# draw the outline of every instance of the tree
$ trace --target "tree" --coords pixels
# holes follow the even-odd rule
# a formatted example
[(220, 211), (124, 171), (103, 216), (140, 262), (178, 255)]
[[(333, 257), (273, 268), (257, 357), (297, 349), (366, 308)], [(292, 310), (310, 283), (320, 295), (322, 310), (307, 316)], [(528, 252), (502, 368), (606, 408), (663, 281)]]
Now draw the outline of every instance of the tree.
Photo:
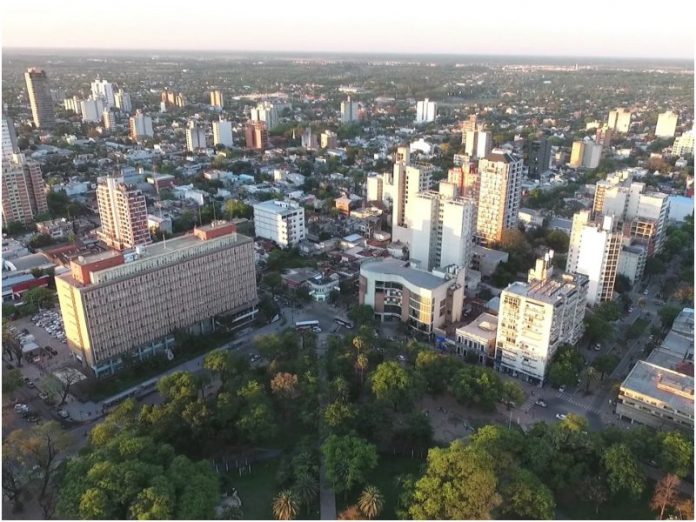
[(364, 375), (365, 371), (368, 369), (369, 363), (369, 359), (365, 353), (360, 353), (356, 356), (355, 369), (359, 373), (360, 377), (360, 384), (363, 385)]
[(420, 393), (419, 384), (413, 373), (394, 361), (388, 361), (380, 364), (371, 376), (372, 382), (371, 389), (377, 399), (385, 402), (391, 405), (394, 410), (405, 408), (411, 405), (415, 399)]
[(368, 305), (360, 305), (351, 308), (348, 312), (348, 316), (354, 323), (356, 327), (365, 325), (369, 326), (374, 324), (374, 311), (372, 307)]
[(594, 359), (592, 365), (596, 370), (600, 372), (600, 380), (603, 380), (606, 374), (609, 374), (614, 371), (619, 361), (618, 355), (610, 354), (602, 354)]
[(383, 509), (384, 499), (379, 489), (372, 485), (368, 485), (364, 489), (361, 494), (357, 504), (362, 514), (369, 520), (377, 517)]
[(556, 252), (560, 253), (564, 253), (568, 251), (569, 243), (569, 236), (564, 232), (560, 230), (551, 230), (546, 236), (546, 244)]
[(595, 367), (591, 366), (587, 366), (583, 371), (583, 378), (585, 385), (585, 394), (590, 394), (590, 388), (595, 384), (599, 377), (599, 373)]
[(270, 383), (272, 392), (279, 397), (287, 400), (296, 398), (299, 392), (298, 389), (298, 379), (297, 375), (284, 372), (277, 372)]
[(580, 370), (584, 367), (584, 359), (574, 347), (570, 345), (561, 345), (554, 356), (551, 364), (549, 368), (549, 381), (553, 387), (557, 387), (564, 385), (576, 384)]
[(208, 370), (217, 374), (221, 381), (223, 387), (230, 383), (233, 378), (244, 374), (249, 369), (249, 364), (246, 358), (234, 355), (229, 350), (223, 349), (217, 349), (207, 354), (203, 363), (203, 367)]
[(294, 494), (289, 490), (283, 490), (275, 496), (273, 503), (273, 509), (274, 517), (278, 520), (289, 520), (294, 519), (298, 511), (298, 506)]
[(693, 459), (694, 453), (693, 446), (693, 442), (688, 440), (679, 431), (670, 431), (661, 435), (659, 459), (662, 469), (679, 477), (686, 477), (693, 468)]
[(602, 458), (603, 463), (607, 473), (607, 480), (610, 492), (615, 495), (621, 493), (625, 493), (637, 499), (643, 491), (644, 487), (644, 475), (640, 464), (626, 445), (618, 443), (611, 446), (606, 450)]
[(665, 510), (668, 508), (675, 507), (678, 501), (678, 490), (681, 480), (675, 475), (671, 474), (667, 474), (659, 480), (656, 486), (655, 491), (650, 503), (650, 507), (655, 511), (659, 511), (659, 519), (663, 521)]
[(293, 486), (292, 491), (302, 504), (309, 507), (316, 497), (319, 491), (318, 482), (314, 474), (307, 471), (303, 471), (296, 475), (295, 482)]
[(349, 491), (354, 487), (365, 482), (370, 471), (376, 467), (378, 458), (376, 449), (374, 445), (359, 437), (348, 435), (344, 436), (330, 435), (321, 446), (321, 450), (324, 456), (326, 469), (326, 476), (334, 489), (338, 493)]
[(345, 510), (338, 514), (337, 519), (340, 520), (363, 520), (363, 515), (357, 505), (350, 505)]
[(26, 292), (23, 297), (25, 304), (42, 308), (48, 308), (52, 306), (55, 298), (55, 293), (46, 288), (38, 287), (34, 287)]
[(485, 451), (469, 448), (460, 440), (456, 440), (447, 448), (434, 448), (429, 451), (426, 473), (416, 482), (408, 512), (411, 517), (418, 520), (435, 519), (491, 519), (492, 511), (502, 502), (497, 491), (497, 480), (495, 475), (493, 458)]
[(622, 274), (617, 274), (615, 279), (614, 290), (621, 294), (625, 294), (630, 292), (632, 286), (630, 279), (626, 276)]
[(282, 284), (281, 273), (274, 271), (265, 274), (263, 281), (269, 288), (269, 289), (275, 294)]
[(12, 395), (13, 393), (24, 385), (23, 377), (19, 369), (13, 369), (4, 374), (2, 380), (2, 393), (8, 395)]
[(682, 520), (694, 520), (694, 502), (692, 498), (685, 498), (680, 500), (677, 504), (676, 508)]
[(334, 433), (341, 434), (349, 432), (357, 416), (355, 406), (342, 400), (336, 400), (328, 405), (324, 411), (323, 418), (325, 423)]
[(62, 406), (66, 401), (72, 385), (78, 382), (83, 379), (82, 374), (76, 371), (71, 371), (69, 372), (63, 372), (62, 378), (55, 378), (59, 381), (61, 393), (60, 400), (58, 406)]
[(415, 366), (417, 371), (423, 379), (426, 384), (428, 392), (434, 394), (440, 394), (445, 391), (447, 383), (450, 379), (456, 367), (448, 357), (444, 357), (432, 350), (427, 349), (419, 352), (416, 358)]
[(3, 319), (2, 326), (2, 339), (3, 351), (8, 353), (10, 360), (16, 359), (18, 367), (22, 367), (23, 349), (17, 337), (9, 330), (9, 322)]
[(250, 219), (253, 215), (253, 208), (240, 200), (232, 199), (228, 199), (223, 205), (223, 211), (228, 218), (228, 219), (237, 218), (245, 218)]
[(680, 308), (672, 306), (664, 306), (658, 310), (658, 314), (660, 318), (662, 326), (665, 329), (671, 328), (674, 321), (679, 314), (681, 310)]
[(503, 500), (501, 507), (503, 518), (548, 520), (554, 518), (555, 504), (553, 495), (547, 486), (543, 484), (535, 474), (527, 470), (519, 468), (513, 468), (510, 479), (501, 489), (501, 496)]

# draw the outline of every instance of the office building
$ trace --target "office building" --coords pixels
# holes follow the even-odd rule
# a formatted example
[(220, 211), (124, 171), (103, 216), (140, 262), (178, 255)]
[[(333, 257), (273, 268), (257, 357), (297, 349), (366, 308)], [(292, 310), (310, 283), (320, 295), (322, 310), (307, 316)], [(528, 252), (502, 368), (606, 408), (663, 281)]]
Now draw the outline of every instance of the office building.
[(407, 324), (410, 329), (426, 334), (431, 334), (436, 329), (440, 329), (461, 319), (464, 295), (464, 269), (450, 273), (433, 273), (411, 267), (409, 262), (390, 258), (365, 260), (360, 267), (359, 292), (359, 303), (373, 308), (376, 317), (383, 321), (399, 321)]
[(319, 148), (319, 141), (316, 135), (312, 131), (311, 127), (307, 127), (303, 132), (301, 138), (301, 146), (308, 150), (315, 150)]
[(320, 142), (321, 148), (329, 148), (329, 149), (337, 147), (337, 135), (334, 131), (327, 130), (322, 132), (320, 138)]
[(41, 129), (47, 129), (55, 126), (55, 118), (53, 106), (53, 101), (48, 83), (48, 79), (45, 71), (38, 68), (29, 68), (25, 73), (25, 79), (35, 127)]
[(453, 265), (460, 267), (469, 267), (472, 253), (475, 212), (475, 202), (470, 199), (459, 197), (456, 186), (447, 182), (440, 182), (439, 191), (421, 191), (411, 198), (407, 206), (407, 220), (410, 231), (410, 259), (420, 267), (427, 270)]
[(129, 119), (130, 131), (129, 135), (131, 139), (138, 141), (148, 138), (150, 138), (154, 136), (151, 117), (144, 114), (139, 110), (137, 110), (135, 115)]
[(101, 226), (97, 236), (111, 247), (122, 250), (149, 243), (151, 239), (148, 228), (146, 199), (142, 192), (133, 185), (125, 183), (123, 177), (108, 177), (99, 178), (96, 192)]
[(215, 89), (210, 92), (210, 105), (214, 108), (221, 111), (224, 107), (224, 97), (222, 91), (218, 89)]
[(256, 121), (249, 123), (245, 126), (245, 137), (246, 147), (250, 149), (263, 149), (267, 147), (268, 143), (268, 131), (265, 122), (261, 121)]
[(221, 118), (219, 121), (213, 122), (213, 146), (221, 145), (232, 148), (233, 144), (232, 124), (231, 122)]
[(587, 299), (588, 304), (595, 305), (605, 301), (612, 300), (622, 245), (622, 236), (614, 216), (603, 216), (599, 215), (594, 219), (590, 211), (582, 211), (575, 214), (573, 218), (566, 269), (570, 273), (578, 273), (586, 275), (589, 280)]
[(693, 156), (694, 154), (694, 142), (695, 132), (693, 129), (683, 133), (682, 135), (676, 138), (672, 146), (672, 154), (676, 156), (684, 156), (688, 155)]
[(601, 159), (602, 146), (596, 143), (591, 140), (585, 140), (584, 149), (583, 147), (582, 167), (590, 169), (597, 168)]
[(206, 138), (204, 130), (198, 127), (194, 121), (189, 121), (186, 130), (186, 136), (187, 150), (190, 152), (194, 152), (206, 148)]
[(251, 122), (257, 123), (264, 122), (267, 130), (269, 131), (273, 129), (278, 125), (279, 121), (277, 108), (271, 103), (267, 101), (261, 102), (263, 103), (258, 104), (256, 108), (251, 109), (250, 118)]
[(572, 146), (571, 155), (569, 165), (572, 168), (578, 168), (582, 166), (583, 162), (585, 145), (585, 141), (575, 141)]
[(479, 242), (484, 246), (489, 246), (501, 241), (504, 230), (512, 229), (517, 226), (521, 197), (521, 188), (523, 163), (521, 159), (501, 149), (495, 149), (489, 154), (480, 160), (478, 165), (479, 183), (479, 193), (476, 223), (476, 235)]
[(546, 139), (542, 139), (528, 142), (526, 148), (526, 163), (528, 167), (528, 177), (537, 179), (549, 170), (551, 161), (551, 145)]
[(18, 222), (27, 224), (35, 220), (38, 215), (48, 213), (48, 208), (44, 182), (39, 164), (35, 161), (27, 158), (21, 153), (12, 153), (8, 159), (4, 158), (5, 137), (3, 132), (2, 188), (2, 217), (4, 223)]
[(102, 114), (102, 123), (105, 129), (109, 130), (115, 128), (116, 122), (115, 115), (113, 111), (109, 109), (105, 109)]
[(174, 334), (178, 331), (205, 333), (214, 331), (221, 318), (235, 328), (250, 323), (255, 317), (257, 300), (253, 242), (250, 238), (237, 234), (233, 224), (215, 222), (210, 225), (195, 229), (193, 233), (141, 248), (133, 256), (111, 251), (72, 259), (69, 272), (56, 277), (56, 286), (68, 344), (75, 358), (98, 377), (114, 373), (128, 361), (145, 358), (159, 353), (170, 358), (177, 358)]
[(350, 95), (348, 96), (346, 101), (341, 102), (341, 122), (344, 124), (348, 124), (355, 121), (359, 121), (359, 103), (351, 101)]
[(419, 124), (423, 123), (427, 123), (435, 121), (437, 113), (437, 106), (436, 102), (431, 101), (427, 98), (422, 101), (418, 101), (416, 107), (416, 118), (415, 122)]
[(622, 108), (618, 108), (609, 112), (607, 125), (609, 129), (618, 133), (628, 133), (630, 128), (632, 112), (628, 109)]
[(492, 135), (490, 132), (479, 130), (466, 132), (465, 154), (472, 158), (484, 158), (489, 154), (492, 148)]
[(501, 293), (496, 340), (495, 367), (500, 371), (534, 384), (542, 385), (546, 377), (550, 362), (561, 344), (576, 344), (582, 337), (584, 330), (584, 320), (589, 281), (585, 276), (577, 274), (565, 274), (553, 277), (552, 251), (536, 261), (536, 267), (530, 270), (527, 283), (519, 282), (512, 283)]
[(93, 82), (91, 84), (92, 99), (101, 99), (106, 109), (107, 108), (115, 107), (115, 96), (113, 88), (113, 85), (105, 80), (101, 80), (98, 78)]
[(273, 241), (283, 248), (295, 245), (306, 237), (304, 208), (296, 203), (270, 200), (254, 205), (254, 224), (256, 236)]
[(655, 135), (658, 138), (668, 139), (674, 137), (678, 120), (678, 114), (671, 111), (667, 111), (659, 114), (656, 126)]
[(82, 100), (80, 112), (82, 116), (82, 121), (86, 123), (96, 123), (101, 122), (105, 106), (101, 99), (95, 99), (90, 97), (86, 100)]
[(114, 94), (115, 105), (121, 112), (126, 113), (130, 113), (132, 110), (132, 104), (130, 94), (120, 89)]
[(2, 115), (2, 162), (8, 162), (12, 159), (12, 155), (19, 152), (17, 138), (13, 120), (8, 116)]

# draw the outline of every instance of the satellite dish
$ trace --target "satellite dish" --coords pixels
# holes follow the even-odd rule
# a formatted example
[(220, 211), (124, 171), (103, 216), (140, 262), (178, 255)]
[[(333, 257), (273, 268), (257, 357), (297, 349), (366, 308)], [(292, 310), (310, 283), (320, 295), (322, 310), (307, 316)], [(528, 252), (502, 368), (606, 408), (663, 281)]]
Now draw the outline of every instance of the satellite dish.
[(165, 352), (166, 356), (169, 361), (171, 361), (174, 359), (174, 355), (171, 349), (166, 349)]

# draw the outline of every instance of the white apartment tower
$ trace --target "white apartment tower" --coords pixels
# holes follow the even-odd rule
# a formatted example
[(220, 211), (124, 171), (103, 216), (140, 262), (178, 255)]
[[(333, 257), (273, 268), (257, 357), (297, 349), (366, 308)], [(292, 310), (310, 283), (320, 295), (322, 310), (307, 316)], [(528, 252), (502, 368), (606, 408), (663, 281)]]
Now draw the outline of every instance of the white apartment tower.
[(270, 200), (254, 205), (254, 223), (256, 236), (271, 240), (283, 248), (295, 245), (306, 237), (304, 209), (298, 203)]
[(612, 299), (622, 245), (622, 235), (617, 229), (616, 217), (612, 216), (599, 216), (595, 222), (590, 211), (582, 211), (574, 215), (573, 220), (566, 268), (567, 272), (587, 275), (589, 281), (587, 301), (591, 306)]
[(215, 146), (219, 144), (223, 145), (226, 147), (233, 147), (232, 123), (231, 122), (221, 118), (219, 121), (213, 122), (213, 145)]
[(104, 109), (104, 103), (101, 98), (93, 98), (91, 97), (86, 100), (81, 100), (81, 113), (83, 122), (96, 123), (101, 122)]
[(130, 127), (130, 137), (135, 140), (140, 140), (154, 136), (151, 117), (144, 114), (139, 110), (137, 110), (135, 115), (131, 117), (129, 121)]
[(351, 101), (350, 95), (346, 100), (341, 103), (341, 122), (345, 124), (360, 120), (359, 119), (359, 103)]
[(436, 102), (431, 101), (427, 98), (417, 102), (416, 109), (416, 123), (426, 123), (435, 121), (437, 112), (437, 106)]
[(101, 80), (98, 78), (93, 82), (91, 84), (91, 88), (92, 98), (102, 100), (106, 108), (110, 108), (115, 106), (115, 96), (113, 88), (113, 85), (105, 80)]
[(383, 180), (382, 176), (378, 175), (368, 175), (366, 180), (367, 196), (367, 201), (383, 201)]
[(659, 114), (656, 127), (655, 136), (659, 138), (672, 138), (674, 137), (678, 120), (678, 114), (671, 111), (666, 111), (666, 112)]
[(188, 126), (186, 130), (186, 136), (187, 150), (191, 152), (206, 148), (206, 138), (204, 130), (198, 127), (194, 121), (189, 121)]
[(115, 105), (121, 112), (126, 113), (130, 113), (132, 110), (132, 104), (130, 94), (120, 89), (114, 94)]
[(479, 242), (485, 246), (489, 246), (498, 242), (502, 239), (503, 231), (517, 227), (520, 204), (523, 160), (501, 149), (495, 149), (479, 162), (478, 168), (479, 178), (479, 196), (476, 223), (476, 235)]
[(484, 158), (489, 154), (492, 148), (492, 135), (490, 132), (479, 130), (466, 131), (465, 146), (465, 154), (472, 158)]
[(618, 108), (609, 112), (607, 125), (610, 130), (622, 133), (628, 133), (630, 128), (632, 114), (630, 110), (625, 108)]
[(582, 336), (584, 329), (583, 323), (588, 289), (588, 279), (582, 274), (563, 274), (559, 277), (553, 277), (553, 252), (549, 251), (543, 258), (537, 260), (535, 268), (530, 270), (527, 283), (517, 282), (511, 284), (501, 293), (496, 342), (495, 365), (498, 370), (534, 384), (543, 385), (551, 360), (561, 344), (576, 344)]
[(102, 122), (105, 129), (113, 129), (116, 124), (115, 116), (114, 112), (109, 109), (105, 109), (102, 114)]
[(11, 161), (13, 155), (19, 151), (17, 141), (16, 131), (15, 130), (13, 121), (10, 117), (2, 115), (2, 163)]
[(265, 101), (259, 104), (258, 104), (256, 108), (251, 109), (250, 118), (252, 122), (265, 122), (267, 130), (271, 130), (278, 125), (278, 118), (277, 109), (272, 103)]
[(672, 149), (672, 154), (676, 156), (694, 155), (694, 144), (695, 132), (693, 129), (683, 133), (683, 134), (676, 138), (673, 144)]

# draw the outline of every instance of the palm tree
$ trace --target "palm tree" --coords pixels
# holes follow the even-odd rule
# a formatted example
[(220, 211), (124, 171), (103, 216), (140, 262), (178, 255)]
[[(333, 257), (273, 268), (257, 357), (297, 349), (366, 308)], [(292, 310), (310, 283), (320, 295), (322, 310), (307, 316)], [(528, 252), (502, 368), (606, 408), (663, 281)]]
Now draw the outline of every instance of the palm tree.
[(302, 473), (297, 476), (293, 492), (303, 505), (307, 506), (315, 499), (318, 492), (318, 484), (316, 478), (308, 473)]
[(368, 348), (366, 340), (363, 337), (359, 336), (354, 337), (354, 338), (352, 343), (355, 349), (360, 353), (361, 353)]
[(296, 516), (298, 509), (294, 494), (288, 490), (284, 490), (279, 493), (276, 496), (273, 503), (273, 511), (274, 515), (277, 520), (291, 520)]
[(368, 519), (372, 519), (378, 516), (381, 512), (383, 508), (384, 500), (380, 491), (374, 486), (369, 485), (365, 487), (358, 501), (358, 506), (360, 510)]
[(356, 359), (355, 368), (359, 371), (360, 375), (360, 379), (361, 385), (363, 382), (364, 373), (368, 366), (369, 362), (368, 357), (363, 353), (359, 353)]

